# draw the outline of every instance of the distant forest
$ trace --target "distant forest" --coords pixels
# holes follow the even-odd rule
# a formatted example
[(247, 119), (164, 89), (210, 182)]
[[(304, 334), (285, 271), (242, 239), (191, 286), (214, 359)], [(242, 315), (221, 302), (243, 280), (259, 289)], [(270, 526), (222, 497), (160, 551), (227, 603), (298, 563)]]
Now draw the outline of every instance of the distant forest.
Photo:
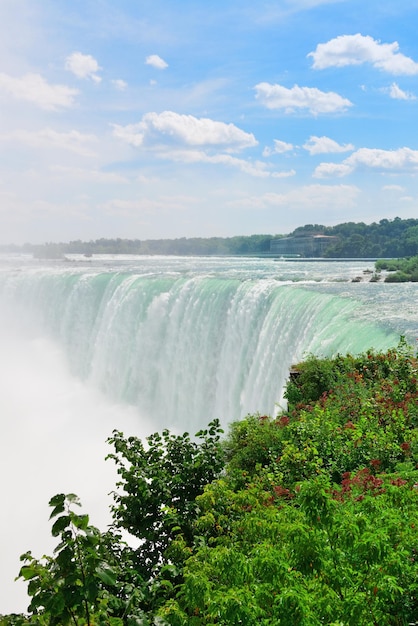
[(348, 222), (331, 227), (317, 224), (309, 224), (299, 227), (287, 235), (261, 234), (257, 235), (228, 237), (162, 239), (152, 240), (126, 239), (101, 239), (86, 242), (79, 240), (66, 243), (46, 243), (42, 245), (31, 244), (0, 246), (0, 252), (22, 252), (32, 254), (39, 258), (60, 258), (66, 254), (77, 253), (87, 255), (110, 253), (115, 254), (200, 256), (212, 255), (270, 256), (270, 240), (282, 237), (307, 237), (318, 234), (339, 238), (325, 250), (324, 256), (331, 258), (398, 258), (418, 255), (418, 219), (402, 219), (397, 217), (392, 220), (386, 219), (371, 224)]

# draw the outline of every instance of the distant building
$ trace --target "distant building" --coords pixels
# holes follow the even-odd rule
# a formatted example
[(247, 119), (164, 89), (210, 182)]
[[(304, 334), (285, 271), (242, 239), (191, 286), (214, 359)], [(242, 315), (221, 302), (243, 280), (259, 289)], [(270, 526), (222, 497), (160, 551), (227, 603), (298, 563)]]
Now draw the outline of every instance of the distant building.
[(270, 253), (279, 256), (287, 256), (285, 255), (308, 257), (321, 257), (327, 248), (338, 241), (338, 237), (319, 234), (306, 234), (299, 236), (295, 236), (273, 239), (270, 242)]

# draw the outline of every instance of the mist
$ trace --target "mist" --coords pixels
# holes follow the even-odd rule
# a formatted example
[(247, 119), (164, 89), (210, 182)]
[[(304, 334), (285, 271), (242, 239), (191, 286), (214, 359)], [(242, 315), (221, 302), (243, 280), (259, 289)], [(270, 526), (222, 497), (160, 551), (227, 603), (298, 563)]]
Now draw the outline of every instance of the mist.
[(1, 556), (0, 577), (0, 614), (25, 612), (30, 599), (26, 591), (27, 584), (22, 581), (14, 581), (20, 567), (19, 555), (29, 550), (38, 558), (45, 554), (51, 554), (58, 541), (50, 536), (49, 499), (57, 493), (76, 493), (80, 498), (83, 506), (82, 510), (90, 515), (90, 522), (104, 531), (110, 522), (111, 490), (115, 487), (116, 471), (112, 461), (104, 461), (111, 449), (106, 440), (116, 428), (130, 435), (146, 436), (153, 430), (151, 425), (141, 418), (132, 407), (113, 404), (99, 392), (91, 388), (70, 374), (63, 354), (60, 348), (34, 328), (20, 323), (11, 311), (0, 312), (0, 398), (2, 425), (0, 464), (2, 495), (2, 514), (0, 524), (0, 552)]

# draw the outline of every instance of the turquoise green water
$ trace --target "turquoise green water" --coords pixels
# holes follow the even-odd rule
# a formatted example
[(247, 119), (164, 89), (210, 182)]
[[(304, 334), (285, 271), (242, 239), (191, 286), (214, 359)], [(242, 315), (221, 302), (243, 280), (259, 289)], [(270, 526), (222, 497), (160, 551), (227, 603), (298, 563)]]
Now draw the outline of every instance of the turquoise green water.
[(64, 349), (73, 374), (106, 393), (111, 400), (129, 403), (158, 424), (195, 428), (215, 417), (227, 422), (254, 411), (273, 413), (283, 401), (283, 389), (290, 365), (308, 353), (327, 356), (337, 353), (356, 353), (372, 348), (379, 350), (396, 344), (403, 333), (412, 341), (417, 327), (416, 288), (369, 283), (355, 284), (350, 281), (365, 266), (359, 263), (279, 263), (250, 259), (172, 259), (162, 257), (142, 259), (98, 259), (89, 264), (79, 258), (70, 264), (36, 265), (32, 262), (18, 268), (5, 267), (0, 275), (0, 295), (3, 305), (13, 309), (24, 324), (29, 322)]

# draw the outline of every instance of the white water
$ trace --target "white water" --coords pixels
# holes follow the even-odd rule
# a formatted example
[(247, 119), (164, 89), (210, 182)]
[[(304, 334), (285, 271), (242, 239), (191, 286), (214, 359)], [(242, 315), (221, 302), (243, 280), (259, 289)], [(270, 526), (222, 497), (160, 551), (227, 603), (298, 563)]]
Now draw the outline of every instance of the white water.
[(57, 492), (75, 492), (80, 496), (93, 523), (103, 528), (108, 521), (109, 492), (115, 484), (112, 464), (103, 460), (109, 450), (105, 442), (114, 428), (142, 436), (165, 426), (194, 433), (215, 417), (225, 424), (252, 411), (274, 412), (282, 401), (282, 391), (290, 364), (309, 352), (325, 354), (394, 346), (402, 333), (412, 342), (418, 334), (417, 285), (354, 284), (349, 281), (372, 263), (290, 263), (245, 259), (178, 259), (162, 258), (128, 259), (96, 258), (90, 263), (77, 256), (69, 263), (41, 264), (28, 259), (4, 259), (0, 276), (0, 398), (2, 418), (1, 465), (3, 504), (1, 539), (0, 613), (23, 611), (27, 604), (24, 584), (12, 582), (19, 568), (18, 555), (30, 548), (36, 556), (50, 551), (48, 499)]

